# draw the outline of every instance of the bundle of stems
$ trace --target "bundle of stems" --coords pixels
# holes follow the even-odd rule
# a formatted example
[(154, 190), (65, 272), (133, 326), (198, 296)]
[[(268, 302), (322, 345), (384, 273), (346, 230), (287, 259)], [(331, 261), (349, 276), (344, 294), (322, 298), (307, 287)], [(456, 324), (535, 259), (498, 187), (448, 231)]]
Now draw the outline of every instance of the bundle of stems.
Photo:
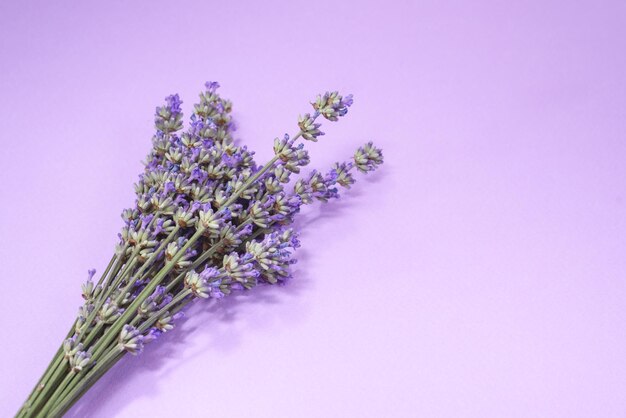
[(167, 96), (165, 105), (157, 107), (152, 148), (146, 160), (144, 172), (135, 186), (137, 198), (133, 207), (122, 211), (124, 224), (113, 256), (99, 279), (94, 282), (95, 270), (89, 270), (87, 281), (82, 285), (83, 304), (65, 339), (16, 417), (61, 417), (101, 377), (125, 355), (141, 353), (143, 347), (174, 327), (176, 320), (190, 303), (200, 299), (219, 299), (234, 292), (250, 290), (257, 285), (282, 283), (290, 278), (289, 266), (295, 262), (291, 254), (300, 244), (292, 222), (302, 206), (317, 200), (325, 202), (338, 197), (338, 186), (349, 188), (355, 181), (352, 173), (355, 169), (365, 173), (375, 170), (383, 161), (381, 150), (369, 143), (359, 148), (349, 161), (336, 164), (323, 174), (316, 169), (292, 182), (292, 176), (310, 161), (302, 140), (316, 142), (323, 134), (319, 120), (336, 121), (346, 114), (353, 98), (332, 91), (318, 96), (312, 103), (313, 111), (298, 117), (298, 132), (274, 140), (274, 157), (262, 166), (256, 165), (251, 150), (236, 145), (233, 139), (232, 104), (217, 93), (218, 83), (209, 82), (195, 105), (188, 128), (183, 131), (181, 102), (178, 95)]

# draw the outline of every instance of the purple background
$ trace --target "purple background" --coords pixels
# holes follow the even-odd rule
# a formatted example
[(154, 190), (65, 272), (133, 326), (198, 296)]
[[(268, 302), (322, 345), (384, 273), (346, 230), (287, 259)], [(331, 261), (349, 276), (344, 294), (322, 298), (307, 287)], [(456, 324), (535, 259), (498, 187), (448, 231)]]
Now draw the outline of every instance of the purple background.
[(14, 414), (59, 345), (80, 304), (80, 286), (91, 266), (101, 271), (110, 257), (121, 222), (119, 212), (133, 202), (133, 186), (150, 145), (154, 107), (169, 93), (180, 92), (187, 114), (205, 80), (220, 80), (222, 93), (234, 101), (239, 138), (256, 150), (259, 162), (270, 157), (273, 137), (294, 131), (296, 119), (316, 93), (330, 88), (355, 93), (355, 104), (346, 119), (326, 127), (327, 137), (310, 147), (315, 168), (348, 157), (359, 144), (372, 139), (384, 148), (386, 163), (381, 172), (363, 179), (340, 202), (302, 214), (303, 244), (295, 280), (287, 287), (265, 288), (215, 306), (197, 306), (180, 328), (140, 356), (126, 359), (79, 403), (69, 416), (376, 417), (626, 417), (626, 201), (626, 3), (594, 1), (441, 1), (243, 2), (108, 2), (104, 3), (0, 2), (0, 193), (0, 261), (2, 338), (0, 362), (0, 417)]

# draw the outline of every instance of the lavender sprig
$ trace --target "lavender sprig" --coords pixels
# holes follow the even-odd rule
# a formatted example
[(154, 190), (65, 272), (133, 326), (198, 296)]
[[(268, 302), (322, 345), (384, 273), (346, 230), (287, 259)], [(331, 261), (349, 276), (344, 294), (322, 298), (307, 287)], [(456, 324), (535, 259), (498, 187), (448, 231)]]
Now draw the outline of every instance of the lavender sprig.
[[(148, 344), (175, 327), (177, 318), (189, 303), (201, 299), (220, 299), (234, 292), (250, 290), (258, 285), (283, 283), (291, 277), (290, 267), (295, 261), (292, 252), (301, 245), (292, 224), (302, 206), (317, 201), (327, 202), (339, 196), (338, 187), (349, 188), (355, 181), (353, 174), (354, 169), (367, 173), (375, 170), (383, 161), (382, 152), (370, 142), (358, 149), (350, 161), (337, 163), (326, 173), (315, 170), (297, 179), (291, 178), (311, 162), (308, 153), (300, 139), (316, 142), (322, 135), (320, 118), (335, 122), (346, 115), (353, 102), (352, 97), (329, 91), (312, 101), (313, 111), (297, 118), (298, 131), (292, 136), (286, 135), (274, 140), (274, 157), (262, 166), (255, 164), (253, 152), (233, 141), (232, 103), (217, 94), (218, 84), (211, 81), (201, 93), (187, 128), (183, 130), (181, 101), (178, 95), (167, 96), (165, 105), (156, 108), (155, 121), (156, 130), (143, 172), (135, 186), (136, 198), (134, 206), (122, 212), (123, 225), (113, 258), (96, 284), (93, 280), (95, 271), (90, 270), (82, 289), (83, 304), (67, 338), (19, 413), (18, 417), (55, 416), (63, 413), (98, 379), (126, 353), (137, 355)], [(293, 181), (291, 192), (285, 187)]]

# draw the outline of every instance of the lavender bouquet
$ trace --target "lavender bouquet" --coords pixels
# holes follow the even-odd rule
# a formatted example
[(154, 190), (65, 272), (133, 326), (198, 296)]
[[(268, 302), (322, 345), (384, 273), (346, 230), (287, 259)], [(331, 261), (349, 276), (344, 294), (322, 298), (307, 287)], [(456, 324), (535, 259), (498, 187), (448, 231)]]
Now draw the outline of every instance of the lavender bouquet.
[(145, 170), (135, 187), (137, 198), (134, 206), (122, 212), (124, 223), (114, 254), (100, 278), (94, 282), (95, 270), (90, 270), (82, 289), (83, 304), (66, 338), (16, 417), (36, 417), (61, 416), (108, 370), (127, 353), (135, 355), (163, 333), (170, 331), (186, 306), (197, 299), (220, 299), (236, 291), (250, 290), (257, 285), (282, 283), (290, 278), (289, 267), (295, 262), (291, 252), (300, 245), (297, 232), (290, 226), (302, 206), (317, 200), (325, 202), (338, 197), (338, 186), (349, 188), (355, 181), (352, 174), (355, 169), (365, 173), (375, 170), (383, 161), (382, 153), (371, 142), (357, 149), (350, 161), (335, 164), (325, 173), (315, 170), (293, 182), (292, 191), (285, 188), (309, 161), (308, 153), (299, 139), (315, 142), (322, 136), (320, 120), (336, 121), (346, 114), (353, 98), (334, 92), (320, 95), (312, 102), (313, 112), (299, 117), (297, 134), (274, 139), (274, 157), (261, 167), (255, 164), (252, 151), (234, 144), (230, 102), (217, 95), (218, 83), (209, 82), (196, 105), (187, 130), (183, 131), (181, 101), (178, 95), (167, 96), (165, 105), (156, 109), (153, 145), (145, 164)]

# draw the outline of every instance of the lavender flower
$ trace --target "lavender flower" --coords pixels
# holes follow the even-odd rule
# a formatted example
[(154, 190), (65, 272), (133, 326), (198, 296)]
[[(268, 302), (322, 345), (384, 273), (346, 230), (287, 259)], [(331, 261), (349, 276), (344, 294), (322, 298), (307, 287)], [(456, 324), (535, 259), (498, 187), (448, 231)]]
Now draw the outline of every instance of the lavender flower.
[(92, 363), (91, 358), (91, 353), (87, 351), (79, 351), (72, 355), (69, 359), (69, 373), (76, 374), (82, 371), (83, 369), (88, 367)]
[(307, 113), (303, 116), (300, 116), (298, 120), (298, 125), (302, 133), (302, 137), (307, 140), (310, 140), (316, 142), (318, 139), (318, 137), (324, 135), (324, 132), (322, 132), (318, 129), (321, 127), (321, 123), (315, 123), (316, 118)]
[(323, 95), (318, 95), (316, 99), (312, 104), (314, 109), (321, 115), (328, 120), (333, 121), (337, 121), (339, 117), (345, 116), (347, 113), (349, 108), (353, 103), (352, 95), (348, 95), (343, 97), (336, 91), (332, 92), (327, 92)]
[(179, 130), (182, 126), (182, 115), (181, 106), (182, 102), (177, 94), (166, 97), (166, 106), (157, 107), (155, 119), (155, 125), (158, 130), (164, 133), (174, 132)]
[(126, 351), (134, 355), (139, 354), (143, 350), (144, 342), (144, 337), (139, 330), (132, 326), (128, 325), (124, 325), (120, 333), (118, 347), (122, 351)]
[(97, 292), (99, 292), (100, 288), (96, 287), (93, 281), (93, 277), (97, 271), (94, 269), (90, 269), (88, 272), (88, 277), (86, 282), (82, 286), (82, 297), (86, 300), (90, 300), (94, 297), (97, 296)]
[(372, 142), (370, 142), (365, 145), (357, 150), (354, 156), (354, 161), (358, 170), (365, 173), (375, 170), (383, 161), (382, 151), (378, 148), (374, 147)]
[(191, 271), (186, 274), (184, 282), (185, 286), (189, 289), (194, 296), (202, 298), (208, 298), (210, 288), (205, 280), (201, 275), (194, 271)]
[(155, 121), (156, 130), (143, 172), (135, 185), (136, 199), (134, 205), (122, 212), (123, 225), (111, 261), (98, 281), (92, 281), (95, 271), (89, 270), (88, 280), (82, 286), (83, 303), (68, 336), (37, 387), (44, 387), (34, 391), (18, 415), (22, 417), (61, 415), (98, 378), (127, 353), (135, 355), (160, 335), (173, 329), (177, 320), (191, 302), (201, 299), (220, 299), (234, 292), (250, 290), (257, 285), (283, 283), (291, 277), (290, 266), (296, 261), (292, 253), (301, 245), (292, 225), (302, 206), (317, 201), (327, 202), (338, 197), (340, 187), (349, 188), (354, 184), (353, 169), (368, 173), (376, 169), (383, 161), (382, 152), (370, 142), (356, 150), (352, 161), (336, 163), (326, 172), (314, 169), (304, 176), (294, 179), (310, 161), (308, 151), (299, 139), (315, 142), (324, 135), (318, 118), (334, 121), (345, 115), (352, 104), (352, 96), (331, 92), (320, 95), (312, 102), (314, 112), (297, 118), (298, 133), (274, 139), (274, 158), (262, 165), (256, 165), (253, 152), (236, 144), (232, 137), (235, 127), (231, 117), (232, 103), (218, 95), (219, 84), (210, 81), (194, 106), (188, 128), (183, 130), (181, 100), (177, 94), (166, 97), (165, 104), (156, 108)]

